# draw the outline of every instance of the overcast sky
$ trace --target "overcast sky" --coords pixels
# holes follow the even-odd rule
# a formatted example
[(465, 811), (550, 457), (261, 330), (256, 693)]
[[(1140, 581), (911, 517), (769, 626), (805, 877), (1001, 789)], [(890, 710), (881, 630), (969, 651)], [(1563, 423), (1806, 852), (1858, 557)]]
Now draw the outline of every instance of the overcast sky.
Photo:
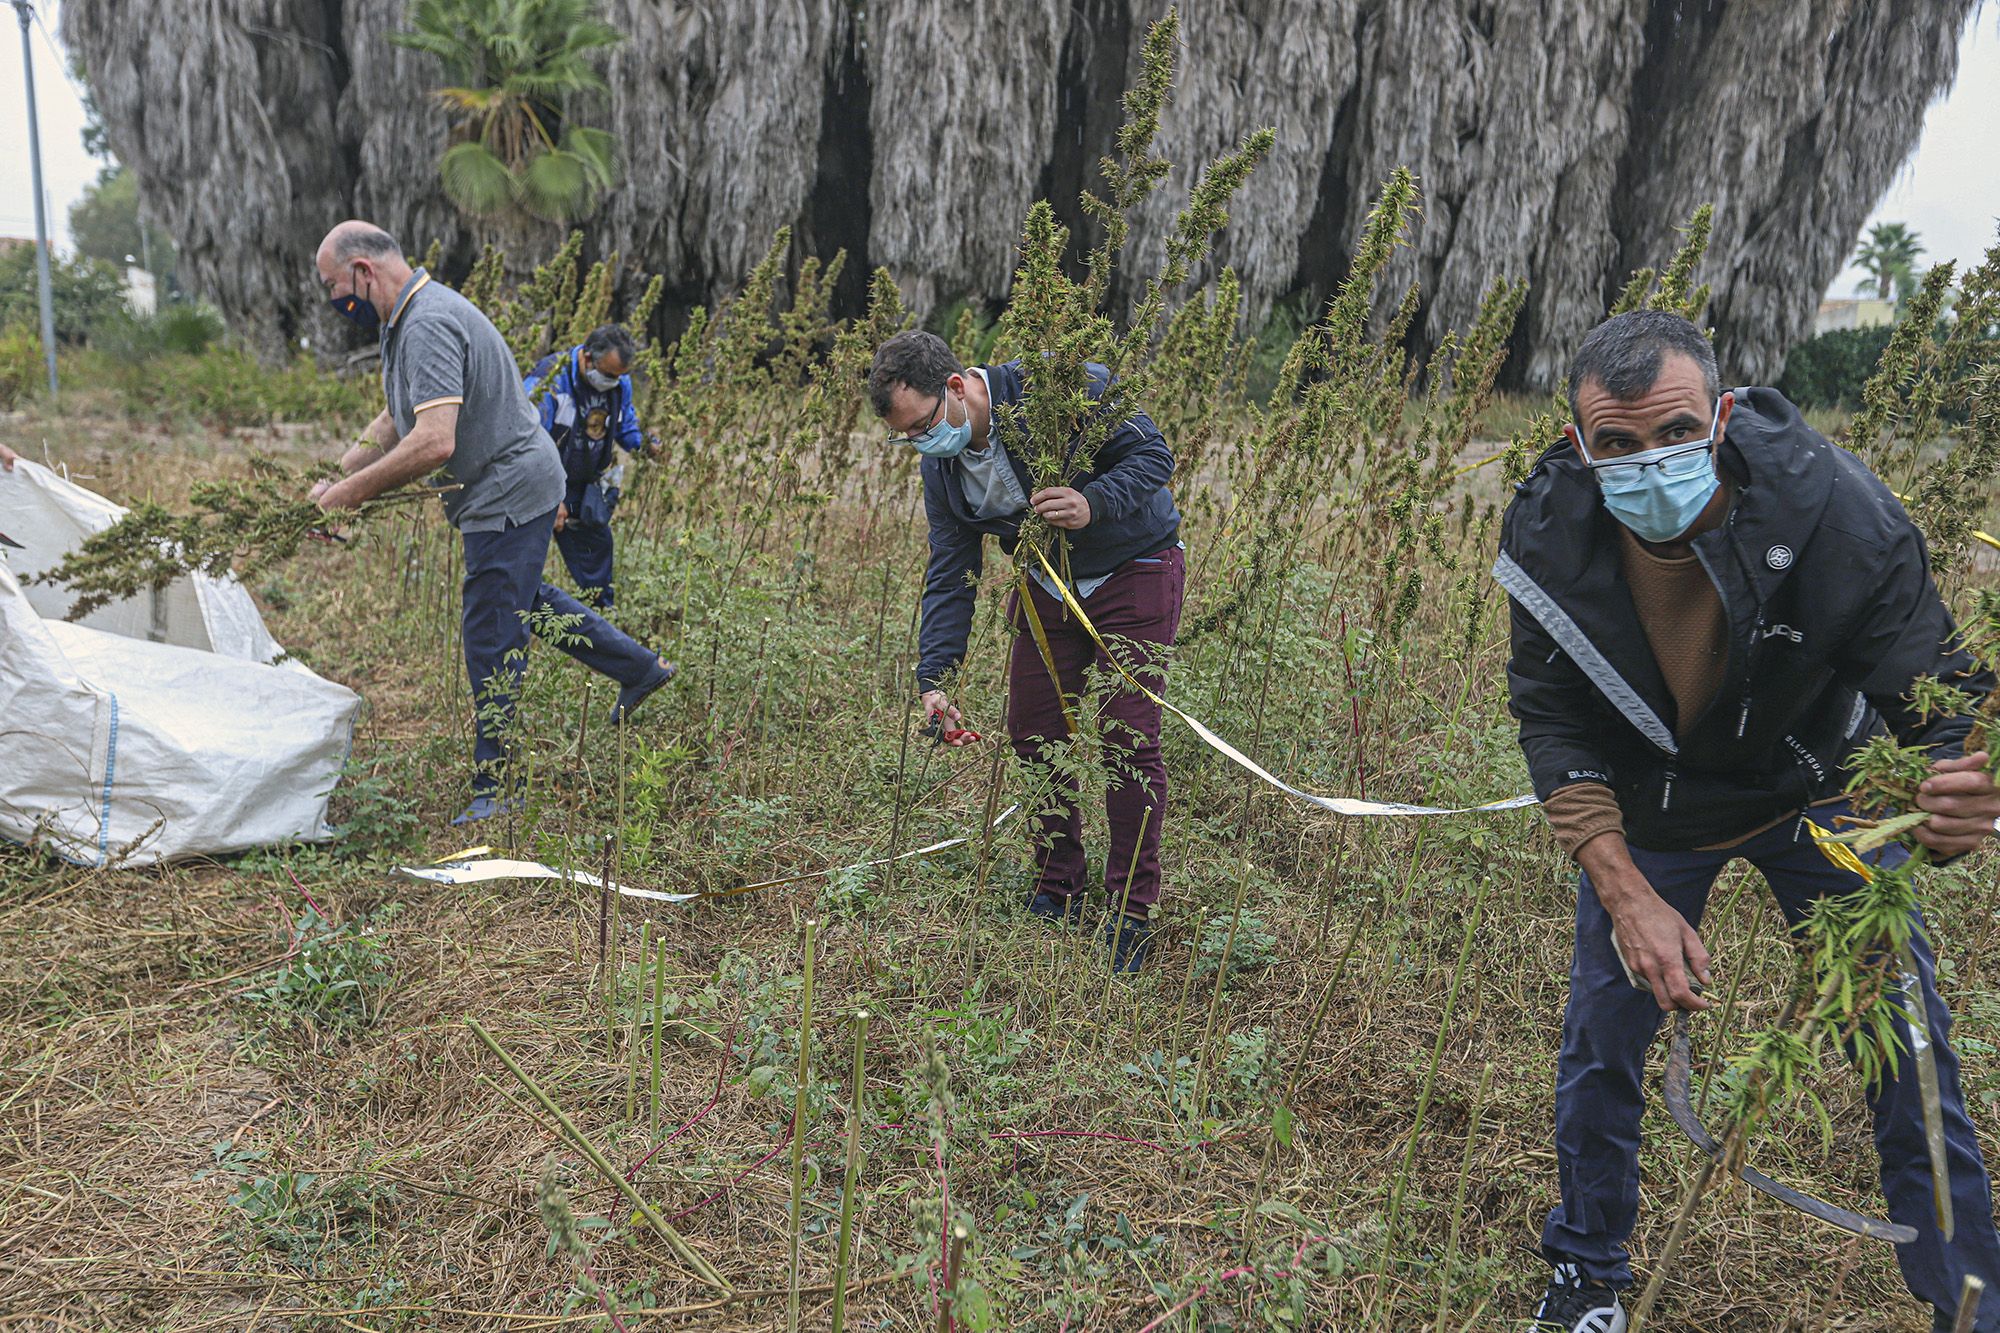
[[(1965, 267), (1995, 241), (1996, 218), (2000, 216), (2000, 156), (1995, 127), (2000, 127), (2000, 6), (1980, 6), (1963, 37), (1958, 78), (1950, 93), (1930, 108), (1918, 150), (1896, 176), (1869, 221), (1902, 221), (1914, 228), (1925, 247), (1925, 265), (1950, 257)], [(100, 169), (81, 147), (82, 107), (66, 75), (65, 61), (53, 42), (57, 0), (40, 0), (41, 21), (31, 29), (51, 223), (59, 250), (69, 247), (67, 211)], [(18, 28), (9, 6), (0, 2), (0, 235), (32, 236), (34, 231)], [(1836, 278), (1829, 295), (1853, 295), (1862, 276), (1851, 268)]]

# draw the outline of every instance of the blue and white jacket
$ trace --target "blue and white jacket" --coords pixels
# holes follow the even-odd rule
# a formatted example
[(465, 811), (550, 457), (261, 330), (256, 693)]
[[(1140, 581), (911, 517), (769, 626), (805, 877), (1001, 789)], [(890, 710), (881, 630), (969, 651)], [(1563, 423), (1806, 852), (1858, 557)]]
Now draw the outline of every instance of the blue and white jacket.
[(567, 505), (573, 515), (581, 513), (585, 487), (601, 480), (614, 464), (613, 444), (635, 453), (646, 443), (636, 415), (630, 375), (622, 375), (613, 390), (601, 391), (589, 384), (580, 367), (581, 345), (563, 354), (546, 356), (529, 372), (524, 384), (531, 396), (546, 379), (549, 387), (539, 402), (541, 424), (554, 441), (561, 456), (567, 480)]

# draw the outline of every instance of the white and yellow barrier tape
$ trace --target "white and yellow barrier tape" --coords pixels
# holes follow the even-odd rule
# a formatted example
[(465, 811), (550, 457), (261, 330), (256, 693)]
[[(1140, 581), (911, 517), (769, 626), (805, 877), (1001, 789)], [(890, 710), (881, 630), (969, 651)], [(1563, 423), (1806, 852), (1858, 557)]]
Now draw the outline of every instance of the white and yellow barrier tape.
[[(487, 860), (492, 848), (481, 845), (429, 866), (398, 866), (399, 873), (419, 881), (458, 885), (504, 879), (556, 879), (601, 888), (606, 883), (602, 878), (579, 870), (560, 871), (538, 862), (499, 858)], [(933, 855), (971, 843), (977, 835), (962, 835), (891, 856), (718, 890), (675, 893), (632, 887), (613, 882), (610, 887), (622, 896), (677, 905), (703, 899), (722, 898), (829, 877), (850, 870), (866, 869)], [(1019, 805), (1011, 805), (994, 819), (988, 830), (997, 830), (1019, 811)]]
[(1189, 727), (1204, 743), (1272, 787), (1329, 812), (1350, 817), (1436, 816), (1505, 811), (1534, 805), (1539, 802), (1532, 794), (1466, 807), (1439, 807), (1398, 802), (1381, 802), (1326, 796), (1296, 788), (1271, 774), (1195, 716), (1175, 706), (1135, 677), (1119, 660), (1089, 618), (1073, 590), (1056, 573), (1044, 553), (1037, 547), (1033, 553), (1048, 577), (1049, 585), (1059, 590), (1064, 604), (1124, 680), (1161, 708)]

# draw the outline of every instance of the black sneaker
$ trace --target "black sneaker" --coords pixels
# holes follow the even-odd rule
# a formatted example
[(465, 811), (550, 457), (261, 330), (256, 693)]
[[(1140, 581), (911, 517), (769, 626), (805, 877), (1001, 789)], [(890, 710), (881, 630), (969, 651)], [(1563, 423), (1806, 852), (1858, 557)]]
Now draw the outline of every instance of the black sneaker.
[(1027, 902), (1027, 910), (1033, 916), (1058, 926), (1076, 927), (1081, 924), (1086, 904), (1081, 894), (1067, 896), (1051, 892), (1037, 891), (1031, 894)]
[(1119, 913), (1104, 924), (1103, 933), (1111, 959), (1111, 970), (1116, 973), (1134, 974), (1139, 972), (1144, 964), (1154, 926), (1150, 920)]
[(1527, 1327), (1539, 1333), (1623, 1333), (1628, 1322), (1615, 1289), (1606, 1284), (1585, 1282), (1575, 1264), (1556, 1264), (1543, 1299)]

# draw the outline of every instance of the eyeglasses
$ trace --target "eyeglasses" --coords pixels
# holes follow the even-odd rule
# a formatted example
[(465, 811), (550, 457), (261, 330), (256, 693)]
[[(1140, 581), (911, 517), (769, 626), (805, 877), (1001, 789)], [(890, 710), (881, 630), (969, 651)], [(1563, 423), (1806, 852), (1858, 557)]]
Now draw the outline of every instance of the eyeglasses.
[[(1656, 467), (1664, 478), (1683, 478), (1699, 474), (1712, 450), (1719, 427), (1720, 402), (1718, 398), (1708, 436), (1699, 440), (1661, 447), (1613, 459), (1592, 459), (1586, 444), (1582, 449), (1585, 463), (1603, 487), (1622, 489), (1643, 483), (1647, 469)], [(1580, 425), (1577, 436), (1580, 446), (1583, 438)]]
[(941, 392), (934, 403), (932, 411), (926, 417), (927, 425), (919, 429), (904, 431), (890, 430), (885, 437), (885, 443), (892, 445), (909, 443), (920, 438), (936, 428), (938, 416), (945, 403), (945, 395)]
[(1683, 445), (1648, 451), (1636, 457), (1611, 460), (1590, 460), (1586, 454), (1586, 463), (1602, 485), (1617, 488), (1640, 484), (1648, 468), (1658, 468), (1663, 477), (1679, 478), (1698, 474), (1707, 463), (1707, 457), (1713, 442), (1712, 437)]

